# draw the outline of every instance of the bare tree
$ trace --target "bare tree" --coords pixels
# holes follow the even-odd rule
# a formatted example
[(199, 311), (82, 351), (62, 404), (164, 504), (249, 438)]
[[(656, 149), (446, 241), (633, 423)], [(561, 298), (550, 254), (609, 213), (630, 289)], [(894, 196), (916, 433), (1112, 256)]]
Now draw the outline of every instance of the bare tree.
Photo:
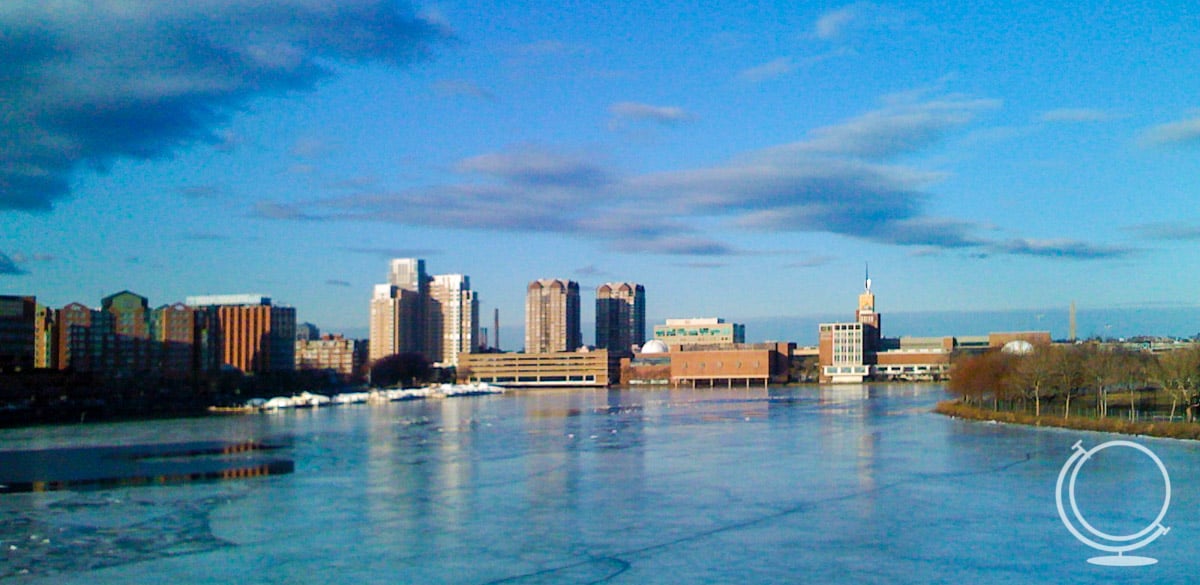
[(962, 356), (955, 359), (948, 387), (951, 392), (958, 395), (962, 401), (969, 403), (973, 401), (981, 405), (988, 398), (992, 399), (993, 409), (998, 409), (998, 401), (1010, 398), (1011, 374), (1013, 367), (1013, 356), (996, 351), (992, 351), (980, 355)]
[(1130, 411), (1128, 417), (1133, 421), (1136, 417), (1136, 397), (1135, 388), (1144, 384), (1155, 361), (1147, 352), (1122, 350), (1119, 370), (1121, 382), (1129, 392)]
[(1083, 345), (1068, 345), (1066, 346), (1050, 346), (1040, 350), (1048, 352), (1047, 358), (1051, 376), (1051, 388), (1058, 394), (1063, 396), (1065, 403), (1064, 418), (1069, 418), (1072, 398), (1080, 393), (1086, 384), (1086, 372), (1085, 367), (1087, 351)]
[(1032, 352), (1022, 355), (1015, 365), (1014, 380), (1025, 395), (1032, 397), (1035, 405), (1035, 416), (1041, 416), (1041, 400), (1050, 385), (1054, 366), (1053, 361), (1054, 357), (1049, 346), (1037, 346)]
[(1173, 420), (1179, 401), (1187, 402), (1187, 421), (1193, 420), (1193, 408), (1190, 400), (1196, 389), (1200, 387), (1200, 349), (1190, 348), (1171, 351), (1159, 355), (1150, 371), (1150, 378), (1167, 391), (1171, 398), (1172, 404), (1170, 415)]

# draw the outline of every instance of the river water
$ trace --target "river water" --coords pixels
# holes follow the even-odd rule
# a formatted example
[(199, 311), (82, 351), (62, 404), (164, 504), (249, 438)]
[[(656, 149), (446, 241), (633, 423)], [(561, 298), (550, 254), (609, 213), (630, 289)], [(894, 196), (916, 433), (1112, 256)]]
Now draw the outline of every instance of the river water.
[[(273, 440), (288, 444), (279, 454), (296, 462), (291, 474), (235, 480), (0, 495), (0, 583), (629, 583), (1157, 583), (1194, 581), (1200, 547), (1200, 446), (1188, 442), (1135, 438), (1159, 456), (1170, 473), (1171, 501), (1163, 523), (1172, 530), (1135, 553), (1160, 561), (1148, 567), (1109, 568), (1086, 562), (1101, 553), (1081, 544), (1065, 529), (1055, 506), (1055, 481), (1078, 440), (1088, 449), (1117, 436), (959, 421), (928, 412), (945, 394), (937, 385), (875, 385), (838, 388), (546, 391), (199, 419), (0, 430), (0, 450), (191, 441)], [(1138, 532), (1161, 510), (1165, 484), (1153, 461), (1133, 449), (1109, 448), (1079, 467), (1076, 500), (1084, 519), (1113, 536)]]

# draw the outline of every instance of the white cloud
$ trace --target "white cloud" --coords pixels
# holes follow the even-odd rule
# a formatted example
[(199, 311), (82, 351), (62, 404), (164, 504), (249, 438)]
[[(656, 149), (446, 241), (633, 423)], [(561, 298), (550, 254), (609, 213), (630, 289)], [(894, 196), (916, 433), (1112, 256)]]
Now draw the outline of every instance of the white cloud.
[(54, 2), (6, 2), (0, 10), (0, 94), (6, 97), (0, 124), (6, 139), (0, 143), (0, 186), (0, 209), (45, 210), (69, 194), (71, 173), (83, 163), (102, 167), (119, 158), (149, 159), (169, 156), (178, 149), (204, 142), (223, 152), (236, 147), (236, 138), (221, 130), (232, 114), (257, 97), (311, 90), (318, 82), (335, 74), (328, 64), (341, 60), (402, 65), (424, 56), (429, 44), (445, 37), (447, 30), (410, 12), (390, 0), (360, 0), (336, 5), (310, 0), (230, 0), (203, 2), (163, 2), (156, 0), (128, 0), (116, 2)]
[(1142, 134), (1140, 140), (1143, 145), (1150, 146), (1165, 146), (1183, 144), (1200, 143), (1200, 117), (1160, 124), (1147, 129)]
[(744, 70), (739, 73), (739, 78), (751, 82), (757, 83), (792, 73), (797, 67), (794, 61), (791, 57), (781, 57), (770, 61)]
[(5, 275), (12, 276), (28, 274), (27, 272), (19, 266), (17, 260), (1, 252), (0, 253), (0, 277)]
[(692, 115), (682, 108), (677, 106), (658, 106), (635, 102), (619, 102), (609, 106), (609, 111), (612, 116), (611, 125), (619, 126), (624, 123), (635, 121), (648, 121), (665, 125), (673, 125), (693, 119)]
[(858, 3), (827, 12), (819, 17), (815, 25), (815, 32), (818, 38), (829, 40), (840, 36), (846, 28), (857, 20), (862, 18), (862, 14), (869, 8), (870, 4)]
[(725, 256), (745, 253), (720, 239), (728, 231), (829, 233), (866, 241), (931, 250), (974, 250), (1009, 254), (1085, 259), (1121, 256), (1130, 250), (1071, 241), (1012, 240), (1001, 242), (987, 236), (991, 227), (976, 222), (927, 215), (928, 186), (940, 180), (944, 173), (898, 163), (896, 158), (932, 147), (948, 134), (965, 130), (983, 112), (1000, 106), (998, 101), (950, 96), (919, 101), (897, 99), (843, 123), (819, 128), (797, 142), (742, 154), (720, 164), (641, 174), (625, 174), (581, 153), (572, 155), (551, 149), (524, 147), (466, 158), (453, 167), (463, 181), (392, 192), (361, 193), (305, 203), (261, 208), (262, 217), (368, 221), (452, 228), (557, 233), (603, 241), (607, 248), (624, 252), (700, 256)]
[(822, 14), (815, 23), (813, 32), (817, 38), (828, 41), (839, 41), (855, 30), (887, 29), (895, 30), (905, 26), (911, 19), (910, 15), (890, 7), (866, 2), (857, 2)]
[(1009, 254), (1056, 258), (1081, 259), (1098, 259), (1126, 257), (1136, 252), (1133, 248), (1118, 246), (1098, 245), (1071, 239), (1040, 239), (1019, 238), (993, 243), (991, 247), (992, 251)]
[(983, 99), (946, 98), (912, 103), (895, 103), (859, 116), (849, 121), (812, 130), (806, 140), (773, 149), (774, 153), (819, 153), (860, 157), (868, 159), (884, 159), (921, 150), (939, 141), (948, 133), (971, 122), (982, 112), (999, 108), (1001, 104), (998, 100)]
[(434, 83), (433, 88), (439, 95), (451, 97), (459, 96), (468, 97), (472, 97), (488, 101), (496, 101), (497, 99), (494, 94), (475, 83), (464, 80), (448, 79), (446, 80), (440, 80)]

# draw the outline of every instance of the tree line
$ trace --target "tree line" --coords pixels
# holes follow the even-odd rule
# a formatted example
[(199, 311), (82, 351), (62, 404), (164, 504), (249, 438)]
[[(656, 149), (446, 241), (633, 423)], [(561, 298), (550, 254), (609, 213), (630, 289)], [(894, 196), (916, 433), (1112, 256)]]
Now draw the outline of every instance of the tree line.
[(1173, 419), (1181, 412), (1189, 423), (1195, 419), (1200, 400), (1200, 347), (1193, 347), (1156, 354), (1122, 347), (1089, 343), (1069, 345), (1039, 345), (1024, 353), (997, 351), (961, 357), (953, 362), (948, 389), (965, 403), (997, 410), (1024, 410), (1040, 417), (1046, 405), (1054, 405), (1066, 419), (1071, 416), (1073, 404), (1078, 411), (1080, 402), (1099, 418), (1106, 418), (1126, 409), (1130, 418), (1135, 417), (1139, 409), (1159, 410), (1160, 396), (1170, 401), (1169, 416)]

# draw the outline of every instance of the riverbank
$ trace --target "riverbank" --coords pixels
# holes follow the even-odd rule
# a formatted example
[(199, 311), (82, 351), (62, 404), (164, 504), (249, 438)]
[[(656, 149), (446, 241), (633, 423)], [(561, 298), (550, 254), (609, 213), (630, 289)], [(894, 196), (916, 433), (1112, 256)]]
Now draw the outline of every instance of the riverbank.
[(971, 420), (992, 421), (1033, 426), (1046, 426), (1079, 430), (1160, 437), (1189, 440), (1200, 440), (1200, 424), (1194, 423), (1158, 421), (1132, 421), (1115, 418), (1096, 419), (1079, 416), (1070, 418), (1048, 415), (1037, 416), (1026, 413), (993, 410), (969, 405), (955, 400), (941, 401), (934, 407), (934, 412), (947, 416)]

